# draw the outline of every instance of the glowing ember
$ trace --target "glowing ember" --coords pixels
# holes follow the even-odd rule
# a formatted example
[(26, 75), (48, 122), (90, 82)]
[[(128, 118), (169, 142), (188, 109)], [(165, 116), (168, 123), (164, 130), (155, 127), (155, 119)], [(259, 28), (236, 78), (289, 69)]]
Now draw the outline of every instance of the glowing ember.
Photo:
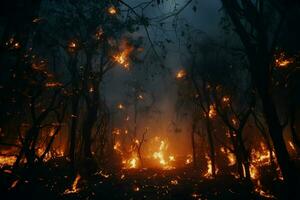
[(170, 183), (173, 185), (178, 185), (178, 180), (174, 179), (175, 180), (171, 180)]
[(13, 38), (11, 38), (4, 44), (11, 49), (19, 49), (21, 47), (20, 43)]
[(185, 162), (186, 165), (191, 164), (193, 162), (193, 158), (191, 154), (189, 154), (188, 153), (187, 158)]
[(139, 94), (137, 98), (141, 100), (145, 99), (144, 98), (143, 95), (140, 94), (140, 96)]
[(137, 192), (141, 190), (140, 189), (138, 186), (134, 186), (133, 189), (133, 191)]
[(105, 32), (101, 29), (103, 28), (101, 28), (97, 30), (95, 34), (96, 39), (98, 40), (102, 39), (102, 37), (104, 33)]
[(226, 104), (228, 104), (230, 102), (230, 98), (228, 96), (224, 96), (222, 99), (222, 102)]
[(4, 167), (5, 166), (11, 166), (15, 163), (16, 159), (16, 157), (14, 156), (10, 156), (6, 155), (8, 156), (4, 155), (0, 155), (0, 168)]
[(217, 114), (216, 111), (215, 105), (210, 105), (209, 108), (209, 114), (208, 112), (209, 118), (211, 118), (212, 119), (216, 117)]
[(275, 196), (266, 191), (264, 191), (260, 182), (261, 181), (257, 181), (257, 185), (255, 187), (255, 192), (259, 194), (261, 196), (266, 197), (264, 198), (276, 199)]
[(77, 193), (81, 190), (78, 188), (78, 183), (81, 177), (78, 173), (73, 183), (71, 188), (70, 189), (66, 189), (64, 192), (64, 194), (68, 194)]
[(115, 6), (110, 6), (107, 11), (109, 11), (107, 12), (111, 15), (113, 15), (117, 14), (117, 10)]
[(109, 178), (110, 176), (110, 175), (106, 173), (101, 170), (102, 171), (97, 172), (96, 175), (99, 175), (105, 178)]
[(119, 108), (121, 110), (125, 108), (123, 104), (119, 103), (121, 104), (118, 104), (117, 108), (118, 106), (118, 110)]
[(76, 41), (75, 40), (71, 40), (70, 42), (69, 40), (68, 47), (68, 51), (72, 53), (73, 53), (78, 49), (78, 45)]
[(295, 151), (296, 149), (294, 145), (291, 141), (288, 141), (288, 143), (291, 148), (291, 149)]
[(59, 82), (47, 82), (45, 85), (45, 87), (52, 88), (60, 87), (64, 85), (63, 84)]
[(121, 134), (121, 130), (117, 128), (115, 128), (112, 133), (116, 135), (120, 135)]
[[(49, 160), (54, 158), (63, 157), (64, 155), (64, 151), (60, 149), (54, 149), (56, 150), (51, 150), (46, 153), (44, 158), (43, 161), (45, 162), (49, 161)], [(37, 154), (38, 156), (42, 156), (45, 152), (46, 151), (46, 147), (41, 147), (37, 149)], [(51, 134), (51, 133), (52, 132), (48, 133)]]
[(177, 72), (176, 77), (178, 79), (183, 79), (186, 75), (186, 74), (185, 70), (181, 70)]
[(283, 52), (279, 53), (279, 54), (275, 56), (275, 63), (276, 67), (280, 68), (284, 68), (293, 63), (294, 63), (294, 58), (289, 57), (288, 58), (284, 52)]
[(121, 143), (118, 141), (114, 144), (113, 149), (121, 154), (122, 154), (121, 147)]
[(234, 154), (228, 149), (223, 147), (222, 148), (221, 146), (220, 151), (226, 155), (228, 160), (228, 166), (232, 166), (236, 164), (236, 158)]
[(19, 180), (16, 180), (11, 184), (10, 189), (11, 189), (15, 187), (16, 187), (17, 183), (18, 185)]

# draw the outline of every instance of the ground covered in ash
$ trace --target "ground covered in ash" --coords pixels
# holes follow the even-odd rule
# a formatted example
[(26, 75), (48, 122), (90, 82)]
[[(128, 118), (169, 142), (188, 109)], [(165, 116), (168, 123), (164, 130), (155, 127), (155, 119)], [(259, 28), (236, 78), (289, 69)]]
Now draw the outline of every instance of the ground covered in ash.
[(71, 176), (69, 170), (57, 166), (50, 167), (41, 167), (17, 174), (7, 169), (2, 169), (0, 177), (1, 183), (1, 199), (48, 200), (82, 200), (98, 200), (131, 200), (148, 199), (152, 200), (161, 199), (183, 200), (187, 199), (196, 200), (237, 199), (284, 199), (280, 194), (280, 182), (274, 180), (269, 183), (263, 183), (269, 186), (269, 190), (272, 195), (268, 198), (254, 191), (255, 189), (250, 190), (247, 183), (228, 175), (219, 175), (214, 179), (204, 178), (198, 170), (194, 170), (190, 168), (174, 169), (170, 170), (152, 169), (110, 170), (100, 170), (92, 175), (85, 177), (79, 174)]

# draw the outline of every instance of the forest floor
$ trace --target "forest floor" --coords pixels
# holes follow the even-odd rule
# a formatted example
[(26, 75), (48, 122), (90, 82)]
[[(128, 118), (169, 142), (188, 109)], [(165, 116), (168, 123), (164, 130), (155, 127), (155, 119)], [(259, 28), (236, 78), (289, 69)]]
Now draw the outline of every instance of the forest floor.
[[(198, 170), (197, 171), (190, 168), (185, 168), (169, 170), (153, 169), (120, 170), (116, 172), (104, 170), (100, 170), (96, 173), (86, 178), (79, 175), (75, 177), (70, 175), (69, 170), (65, 169), (58, 165), (55, 165), (50, 168), (49, 166), (42, 169), (35, 169), (32, 171), (35, 176), (16, 175), (9, 170), (2, 169), (0, 173), (0, 182), (1, 194), (0, 199), (53, 200), (59, 199), (64, 200), (79, 200), (83, 199), (88, 200), (98, 199), (105, 200), (131, 200), (148, 199), (152, 200), (161, 199), (183, 200), (187, 199), (196, 200), (204, 200), (231, 199), (229, 200), (240, 199), (246, 200), (249, 199), (283, 199), (280, 196), (280, 189), (281, 185), (280, 181), (273, 181), (269, 183), (264, 182), (269, 188), (273, 197), (267, 198), (259, 194), (253, 190), (250, 193), (247, 184), (231, 176), (220, 175), (213, 179), (204, 178)], [(274, 191), (278, 191), (277, 195)]]

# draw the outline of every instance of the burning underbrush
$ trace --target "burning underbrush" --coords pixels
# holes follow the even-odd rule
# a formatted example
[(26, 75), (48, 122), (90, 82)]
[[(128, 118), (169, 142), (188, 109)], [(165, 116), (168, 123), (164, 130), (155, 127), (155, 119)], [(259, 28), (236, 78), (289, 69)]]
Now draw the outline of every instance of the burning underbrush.
[[(237, 169), (238, 161), (235, 154), (223, 145), (218, 150), (214, 168), (210, 154), (205, 152), (202, 160), (198, 161), (201, 165), (195, 168), (192, 153), (186, 152), (180, 155), (176, 151), (176, 146), (166, 137), (157, 136), (146, 138), (141, 138), (123, 137), (127, 133), (115, 130), (113, 134), (115, 136), (112, 148), (112, 162), (118, 162), (118, 167), (104, 166), (96, 172), (88, 176), (78, 169), (74, 175), (70, 170), (70, 163), (63, 146), (56, 145), (48, 151), (42, 145), (35, 151), (37, 159), (43, 157), (44, 168), (35, 168), (30, 173), (23, 171), (14, 172), (11, 168), (14, 164), (20, 150), (17, 146), (2, 151), (0, 158), (1, 175), (3, 182), (2, 186), (9, 194), (15, 191), (19, 195), (24, 193), (24, 189), (28, 188), (33, 191), (40, 190), (43, 195), (48, 193), (52, 199), (80, 199), (85, 198), (94, 199), (98, 198), (123, 199), (139, 199), (143, 198), (158, 199), (168, 199), (180, 194), (185, 199), (213, 199), (221, 195), (227, 195), (229, 199), (246, 197), (268, 199), (274, 199), (281, 195), (274, 192), (282, 185), (282, 176), (278, 166), (275, 154), (265, 143), (261, 142), (250, 151), (249, 166), (250, 176), (253, 188), (249, 184), (246, 179), (246, 166), (243, 165), (243, 174), (239, 173)], [(24, 158), (21, 163), (27, 163)]]

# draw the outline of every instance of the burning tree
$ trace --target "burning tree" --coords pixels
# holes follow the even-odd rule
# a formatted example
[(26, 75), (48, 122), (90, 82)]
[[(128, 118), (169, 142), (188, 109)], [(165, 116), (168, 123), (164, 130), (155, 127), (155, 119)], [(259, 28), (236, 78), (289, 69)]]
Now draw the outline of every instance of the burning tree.
[[(286, 3), (282, 1), (236, 1), (222, 0), (224, 10), (229, 17), (244, 47), (249, 64), (249, 71), (251, 74), (252, 80), (258, 94), (262, 102), (264, 113), (270, 134), (278, 160), (285, 182), (288, 186), (286, 188), (289, 192), (290, 197), (292, 197), (296, 190), (294, 182), (295, 182), (295, 178), (293, 174), (295, 170), (289, 158), (289, 155), (283, 137), (283, 129), (277, 111), (276, 105), (272, 98), (273, 94), (271, 93), (272, 83), (272, 72), (273, 56), (275, 51), (279, 44), (278, 39), (282, 30), (284, 23), (289, 20), (289, 14), (292, 16), (294, 12), (288, 13), (288, 12), (293, 10), (293, 3)], [(270, 15), (272, 15), (272, 21), (270, 21)], [(297, 6), (296, 1), (294, 6)]]

